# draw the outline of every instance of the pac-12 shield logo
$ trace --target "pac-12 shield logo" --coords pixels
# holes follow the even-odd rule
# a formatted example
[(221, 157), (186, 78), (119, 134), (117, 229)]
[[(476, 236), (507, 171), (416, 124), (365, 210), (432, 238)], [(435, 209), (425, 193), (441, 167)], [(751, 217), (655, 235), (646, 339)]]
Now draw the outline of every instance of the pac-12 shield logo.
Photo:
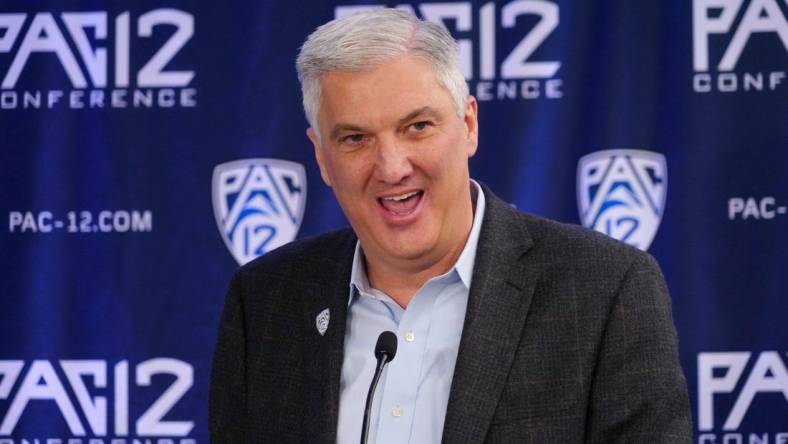
[(662, 154), (641, 150), (617, 149), (596, 152), (586, 155), (579, 160), (577, 174), (577, 188), (580, 217), (584, 226), (608, 235), (643, 250), (647, 250), (656, 234), (663, 213), (667, 188), (667, 166), (665, 158)]
[(295, 239), (302, 220), (306, 198), (306, 176), (304, 168), (301, 164), (283, 160), (259, 158), (239, 160), (217, 165), (214, 170), (212, 184), (212, 196), (215, 218), (225, 243), (238, 263), (242, 265), (270, 251)]

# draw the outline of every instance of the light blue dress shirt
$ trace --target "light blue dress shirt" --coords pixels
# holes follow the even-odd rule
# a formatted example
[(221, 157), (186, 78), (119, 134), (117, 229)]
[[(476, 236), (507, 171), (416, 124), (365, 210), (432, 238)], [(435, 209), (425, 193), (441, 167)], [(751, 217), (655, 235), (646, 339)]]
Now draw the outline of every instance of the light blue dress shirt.
[(366, 274), (361, 246), (357, 244), (353, 261), (340, 388), (337, 441), (341, 444), (359, 443), (365, 402), (376, 364), (374, 349), (379, 334), (387, 329), (397, 334), (398, 349), (394, 360), (386, 366), (377, 387), (371, 413), (369, 442), (377, 444), (440, 443), (467, 304), (478, 241), (485, 205), (484, 195), (476, 181), (470, 181), (475, 191), (475, 210), (471, 232), (464, 248), (454, 266), (445, 274), (431, 278), (419, 289), (405, 310), (381, 291), (370, 287)]

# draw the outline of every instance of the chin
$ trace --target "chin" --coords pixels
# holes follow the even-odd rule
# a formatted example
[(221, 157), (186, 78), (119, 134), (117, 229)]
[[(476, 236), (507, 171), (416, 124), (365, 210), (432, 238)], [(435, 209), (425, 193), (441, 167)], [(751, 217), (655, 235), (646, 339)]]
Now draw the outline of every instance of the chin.
[(430, 252), (433, 243), (427, 242), (422, 239), (401, 239), (397, 242), (388, 244), (390, 245), (383, 247), (387, 250), (394, 256), (400, 259), (411, 260), (418, 259), (424, 256)]

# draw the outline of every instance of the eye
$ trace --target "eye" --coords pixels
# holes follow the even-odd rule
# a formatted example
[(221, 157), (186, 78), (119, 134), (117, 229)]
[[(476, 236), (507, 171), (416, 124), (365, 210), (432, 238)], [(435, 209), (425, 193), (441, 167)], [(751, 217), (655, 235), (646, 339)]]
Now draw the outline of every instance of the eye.
[(352, 134), (345, 136), (341, 137), (340, 141), (341, 143), (358, 144), (362, 143), (365, 139), (365, 135), (363, 134)]
[(416, 131), (418, 132), (422, 132), (432, 125), (432, 122), (428, 121), (420, 121), (412, 124), (411, 123), (411, 128)]

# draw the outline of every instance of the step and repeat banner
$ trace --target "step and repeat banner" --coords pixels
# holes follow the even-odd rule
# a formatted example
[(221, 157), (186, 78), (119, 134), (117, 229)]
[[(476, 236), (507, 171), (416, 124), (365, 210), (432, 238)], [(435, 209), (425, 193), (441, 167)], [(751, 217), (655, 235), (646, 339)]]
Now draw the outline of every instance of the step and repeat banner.
[(691, 397), (696, 443), (788, 443), (788, 20), (786, 0), (685, 0), (654, 2), (539, 0), (381, 4), (344, 2), (84, 1), (1, 1), (0, 10), (0, 444), (179, 444), (207, 443), (207, 387), (217, 326), (229, 277), (238, 266), (285, 243), (347, 224), (329, 188), (323, 185), (306, 135), (294, 62), (300, 44), (317, 25), (367, 7), (397, 6), (444, 26), (459, 40), (462, 68), (480, 107), (480, 149), (471, 162), (471, 174), (519, 209), (598, 230), (653, 254), (662, 266), (671, 291), (681, 357)]

